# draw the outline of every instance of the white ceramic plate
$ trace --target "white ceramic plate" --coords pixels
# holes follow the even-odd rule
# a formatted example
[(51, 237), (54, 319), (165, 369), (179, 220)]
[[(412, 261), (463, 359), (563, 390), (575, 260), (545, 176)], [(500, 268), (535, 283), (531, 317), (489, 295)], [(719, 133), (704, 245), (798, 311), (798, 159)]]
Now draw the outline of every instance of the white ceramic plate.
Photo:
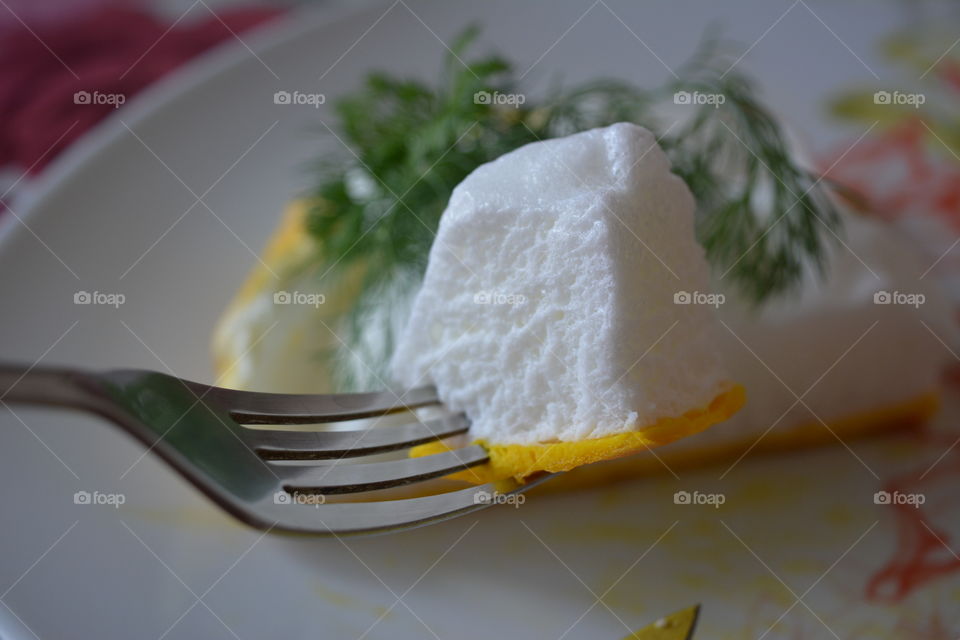
[[(956, 597), (957, 579), (942, 580), (896, 606), (863, 604), (864, 583), (892, 555), (895, 528), (870, 500), (878, 482), (841, 447), (779, 459), (750, 460), (720, 483), (715, 470), (647, 479), (616, 487), (531, 500), (518, 509), (504, 507), (417, 531), (385, 537), (341, 540), (262, 536), (223, 515), (137, 445), (94, 418), (18, 407), (0, 410), (0, 493), (3, 507), (0, 561), (3, 637), (199, 638), (620, 637), (668, 612), (700, 601), (705, 605), (699, 638), (758, 636), (838, 558), (844, 558), (791, 610), (767, 638), (828, 637), (827, 625), (844, 635), (860, 625), (921, 616)], [(553, 2), (402, 2), (349, 11), (327, 7), (292, 17), (204, 58), (135, 100), (61, 158), (3, 226), (0, 242), (0, 338), (2, 358), (99, 367), (132, 366), (170, 370), (190, 379), (212, 380), (207, 344), (214, 322), (253, 262), (285, 202), (309, 182), (302, 163), (322, 153), (341, 152), (336, 142), (307, 132), (332, 118), (330, 102), (374, 67), (434, 79), (447, 42), (471, 20), (487, 25), (482, 46), (515, 58), (533, 92), (560, 74), (572, 81), (598, 75), (618, 75), (640, 83), (660, 81), (689, 54), (705, 24), (724, 16), (730, 34), (749, 44), (763, 36), (747, 60), (773, 103), (797, 129), (824, 141), (838, 132), (822, 125), (820, 101), (825, 91), (842, 84), (870, 82), (871, 75), (847, 47), (867, 58), (872, 42), (896, 17), (873, 6), (867, 16), (856, 5), (802, 7), (766, 3), (709, 3)], [(888, 471), (902, 464), (901, 442), (856, 444), (858, 454)], [(675, 490), (723, 490), (728, 500), (721, 510), (673, 504)], [(323, 91), (328, 103), (320, 107), (274, 105), (275, 90)], [(127, 301), (119, 308), (73, 304), (76, 291), (122, 293)], [(73, 504), (77, 490), (124, 495), (122, 507)], [(787, 72), (800, 56), (818, 70), (802, 80)]]

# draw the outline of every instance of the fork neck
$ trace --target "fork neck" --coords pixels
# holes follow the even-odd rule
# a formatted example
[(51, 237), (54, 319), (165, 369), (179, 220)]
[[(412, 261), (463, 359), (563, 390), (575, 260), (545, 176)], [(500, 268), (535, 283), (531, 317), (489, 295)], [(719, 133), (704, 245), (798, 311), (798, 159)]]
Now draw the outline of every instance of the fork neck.
[(72, 369), (18, 363), (0, 362), (0, 403), (21, 403), (51, 406), (64, 406), (78, 408), (88, 408), (90, 403), (90, 394), (85, 387), (86, 376), (79, 371)]

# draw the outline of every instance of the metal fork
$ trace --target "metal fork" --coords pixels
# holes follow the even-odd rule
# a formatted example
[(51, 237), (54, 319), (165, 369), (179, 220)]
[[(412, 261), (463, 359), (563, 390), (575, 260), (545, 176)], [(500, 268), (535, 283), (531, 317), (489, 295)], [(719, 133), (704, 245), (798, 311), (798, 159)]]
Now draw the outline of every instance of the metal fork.
[[(412, 389), (399, 397), (390, 391), (352, 394), (302, 395), (245, 392), (200, 384), (149, 370), (117, 370), (97, 373), (76, 369), (0, 364), (0, 401), (67, 407), (99, 414), (132, 435), (226, 511), (242, 521), (259, 529), (331, 534), (390, 531), (410, 528), (479, 510), (502, 500), (494, 498), (524, 491), (537, 482), (487, 485), (411, 498), (329, 503), (327, 497), (385, 489), (439, 477), (488, 462), (487, 452), (476, 444), (424, 457), (358, 462), (353, 458), (394, 451), (465, 433), (470, 425), (465, 415), (442, 412), (434, 419), (420, 420), (412, 410), (433, 405), (443, 409), (432, 387)], [(266, 429), (258, 426), (319, 424), (371, 418), (408, 410), (409, 423), (353, 430), (305, 431)]]

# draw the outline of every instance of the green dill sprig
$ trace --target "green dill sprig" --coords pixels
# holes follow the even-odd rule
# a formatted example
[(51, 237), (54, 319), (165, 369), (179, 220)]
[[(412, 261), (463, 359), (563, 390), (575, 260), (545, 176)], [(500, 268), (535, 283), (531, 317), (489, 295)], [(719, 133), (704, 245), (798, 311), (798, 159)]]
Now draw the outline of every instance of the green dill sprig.
[(757, 304), (789, 290), (801, 277), (808, 264), (823, 273), (826, 244), (840, 232), (839, 215), (831, 200), (820, 187), (818, 175), (797, 165), (778, 122), (756, 96), (756, 91), (747, 77), (730, 71), (730, 56), (723, 53), (732, 49), (713, 37), (706, 38), (697, 53), (677, 74), (681, 77), (665, 89), (723, 97), (722, 105), (698, 104), (695, 115), (664, 137), (661, 143), (671, 160), (674, 172), (684, 178), (697, 200), (697, 235), (716, 274), (722, 279), (728, 277), (747, 299)]
[[(436, 87), (379, 73), (370, 74), (363, 88), (336, 104), (337, 134), (353, 152), (316, 164), (317, 186), (309, 195), (308, 231), (317, 243), (321, 270), (357, 268), (362, 272), (356, 300), (336, 330), (345, 345), (331, 361), (343, 389), (378, 386), (394, 346), (394, 340), (420, 282), (441, 215), (454, 187), (478, 166), (527, 143), (624, 121), (641, 124), (656, 133), (677, 174), (684, 178), (698, 201), (697, 233), (715, 273), (729, 280), (756, 304), (786, 291), (798, 280), (807, 264), (822, 266), (826, 231), (837, 232), (839, 217), (810, 172), (798, 166), (774, 117), (764, 108), (747, 78), (722, 68), (730, 62), (716, 38), (709, 38), (678, 74), (680, 78), (658, 87), (641, 88), (619, 81), (600, 81), (557, 91), (536, 104), (528, 96), (522, 105), (503, 105), (475, 98), (482, 94), (522, 95), (512, 76), (510, 62), (494, 55), (462, 62), (478, 31), (471, 27), (458, 38), (446, 60), (441, 81)], [(722, 104), (687, 105), (678, 124), (664, 128), (665, 114), (682, 111), (670, 105), (678, 90), (724, 96)]]

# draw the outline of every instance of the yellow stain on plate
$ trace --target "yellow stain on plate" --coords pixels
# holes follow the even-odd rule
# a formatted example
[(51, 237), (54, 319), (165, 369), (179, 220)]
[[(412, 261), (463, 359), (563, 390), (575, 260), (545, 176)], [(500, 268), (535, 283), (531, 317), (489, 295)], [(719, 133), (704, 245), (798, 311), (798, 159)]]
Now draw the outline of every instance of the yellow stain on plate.
[(717, 537), (721, 532), (725, 532), (721, 527), (717, 519), (698, 518), (691, 525), (692, 532), (699, 538), (708, 538), (712, 539)]
[(709, 579), (702, 573), (681, 573), (677, 578), (678, 583), (693, 590), (703, 590), (712, 588), (714, 586), (711, 579)]
[(612, 563), (610, 567), (604, 571), (602, 576), (592, 587), (593, 591), (599, 595), (599, 602), (611, 611), (616, 611), (617, 615), (628, 614), (640, 617), (650, 613), (645, 601), (637, 597), (637, 589), (629, 584), (629, 579), (625, 579), (623, 562), (618, 563)]
[(800, 558), (794, 558), (783, 563), (782, 567), (785, 574), (796, 575), (812, 575), (816, 577), (823, 574), (825, 567), (821, 562), (816, 562), (810, 559)]
[(124, 507), (124, 519), (136, 518), (146, 522), (173, 527), (179, 530), (187, 530), (213, 532), (227, 543), (231, 534), (235, 534), (237, 543), (244, 540), (244, 536), (249, 532), (249, 527), (243, 524), (211, 505), (209, 509), (195, 508), (158, 508)]
[(752, 586), (750, 591), (763, 594), (770, 599), (776, 604), (785, 608), (790, 607), (795, 601), (795, 596), (791, 593), (790, 589), (781, 582), (775, 577), (766, 572), (765, 568), (759, 567), (765, 573), (754, 578), (748, 581)]
[(834, 527), (839, 528), (849, 529), (856, 526), (858, 529), (860, 524), (868, 522), (868, 519), (863, 517), (863, 513), (854, 511), (846, 504), (837, 504), (829, 507), (824, 511), (824, 520)]
[(563, 542), (593, 544), (617, 543), (633, 546), (640, 544), (649, 544), (649, 540), (656, 540), (663, 532), (662, 528), (640, 526), (617, 523), (592, 522), (581, 525), (561, 525), (551, 529), (550, 534), (552, 538)]
[(393, 612), (387, 608), (381, 605), (374, 605), (355, 597), (343, 593), (321, 584), (314, 586), (313, 590), (314, 594), (326, 602), (337, 608), (346, 608), (366, 612), (378, 618), (384, 618), (389, 617)]

